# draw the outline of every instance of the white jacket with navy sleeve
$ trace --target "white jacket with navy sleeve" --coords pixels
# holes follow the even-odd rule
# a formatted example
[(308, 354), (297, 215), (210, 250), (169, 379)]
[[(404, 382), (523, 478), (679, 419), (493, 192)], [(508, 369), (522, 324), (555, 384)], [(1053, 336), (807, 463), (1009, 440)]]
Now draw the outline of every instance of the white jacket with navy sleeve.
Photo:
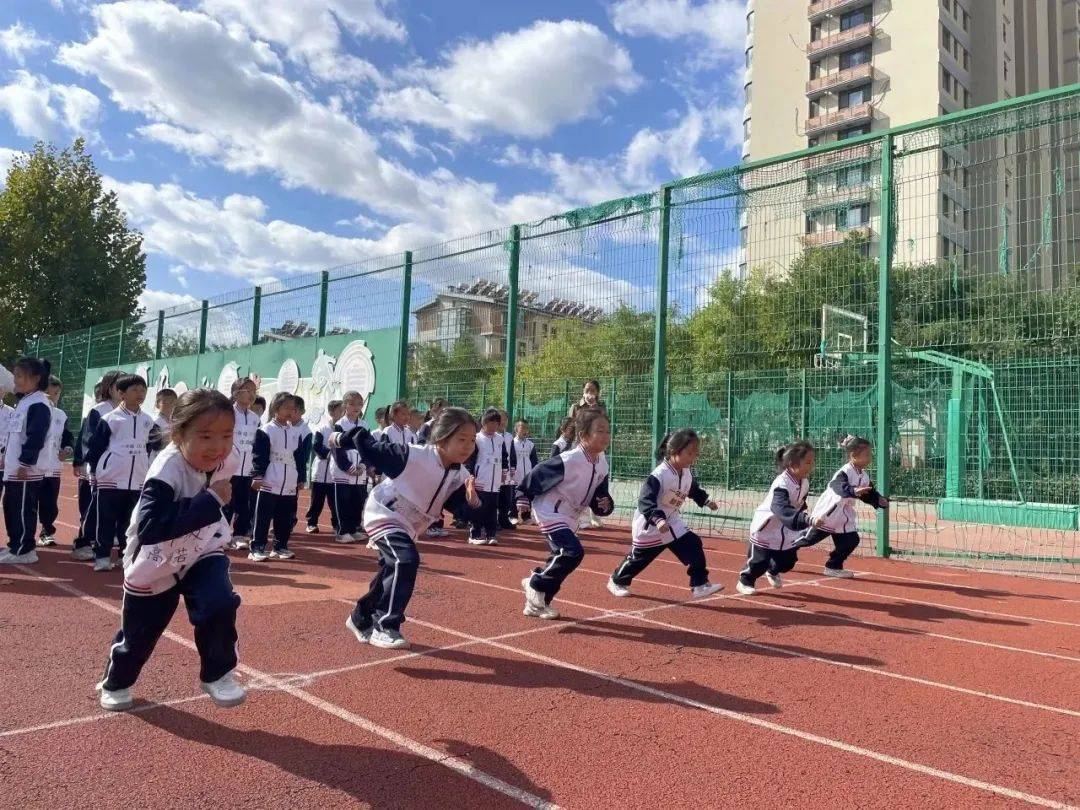
[(23, 396), (7, 419), (7, 436), (4, 465), (4, 481), (14, 480), (18, 470), (23, 469), (24, 481), (40, 481), (48, 474), (48, 467), (45, 455), (45, 447), (52, 417), (52, 404), (42, 391), (35, 391)]
[(753, 515), (751, 525), (750, 540), (754, 545), (775, 550), (790, 549), (804, 534), (809, 525), (806, 512), (806, 500), (809, 489), (809, 479), (798, 480), (786, 470), (775, 478), (769, 491)]
[[(355, 486), (367, 485), (368, 471), (358, 451), (353, 447), (340, 446), (330, 450), (330, 474), (332, 482), (336, 484)], [(333, 426), (332, 431), (346, 434), (358, 428), (367, 429), (367, 423), (362, 419), (354, 421), (343, 415)], [(349, 474), (350, 469), (356, 469), (356, 474)]]
[(0, 401), (0, 474), (1, 476), (4, 468), (4, 458), (6, 451), (10, 421), (14, 414), (14, 409)]
[(509, 463), (503, 434), (498, 432), (489, 435), (481, 431), (476, 433), (475, 440), (476, 450), (465, 466), (475, 475), (477, 491), (490, 492), (499, 492)]
[(837, 471), (825, 491), (818, 499), (811, 513), (811, 523), (816, 524), (821, 520), (820, 530), (836, 534), (858, 532), (858, 525), (855, 504), (858, 499), (876, 508), (881, 508), (882, 496), (875, 489), (861, 497), (855, 495), (855, 490), (864, 487), (873, 487), (869, 475), (849, 462)]
[(298, 484), (306, 483), (307, 461), (310, 445), (310, 431), (274, 420), (257, 430), (254, 444), (252, 472), (253, 478), (261, 479), (260, 490), (282, 496), (296, 496)]
[(334, 430), (334, 423), (327, 418), (312, 435), (312, 451), (316, 459), (311, 479), (312, 483), (325, 484), (332, 483), (331, 470), (332, 459), (328, 441), (329, 434)]
[(143, 411), (131, 412), (121, 405), (102, 417), (89, 441), (86, 459), (97, 487), (103, 489), (140, 490), (149, 469), (149, 453), (152, 448), (150, 435), (153, 424), (152, 418)]
[[(666, 460), (653, 470), (642, 486), (632, 523), (632, 543), (637, 546), (654, 546), (667, 544), (685, 535), (689, 530), (679, 512), (688, 497), (702, 508), (709, 502), (708, 494), (701, 488), (690, 470), (677, 470)], [(668, 525), (662, 533), (656, 526), (662, 519)]]
[(70, 433), (67, 429), (67, 416), (65, 412), (57, 407), (52, 407), (51, 420), (45, 446), (42, 451), (41, 466), (46, 469), (46, 477), (59, 477), (62, 467), (60, 456), (62, 451), (73, 449), (73, 441)]
[(356, 449), (368, 467), (376, 467), (384, 477), (369, 496), (364, 509), (363, 526), (371, 541), (378, 541), (395, 532), (403, 532), (414, 540), (440, 518), (444, 507), (452, 508), (465, 502), (465, 485), (471, 474), (460, 464), (444, 466), (435, 445), (399, 445), (375, 438), (366, 428), (356, 428), (341, 440)]
[(418, 443), (416, 435), (408, 425), (401, 427), (392, 422), (389, 426), (382, 430), (378, 440), (389, 442), (396, 445), (404, 447)]
[(539, 462), (535, 444), (530, 437), (522, 440), (514, 439), (513, 448), (516, 463), (513, 472), (513, 481), (514, 485), (520, 485), (525, 478)]
[(590, 456), (580, 444), (572, 449), (544, 461), (535, 467), (517, 489), (519, 509), (530, 507), (543, 532), (550, 533), (565, 529), (573, 532), (577, 530), (582, 515), (590, 509), (599, 516), (609, 515), (613, 510), (613, 503), (608, 492), (609, 470), (605, 455)]
[(235, 450), (211, 473), (200, 472), (186, 462), (177, 444), (169, 444), (159, 454), (149, 471), (127, 532), (127, 544), (123, 559), (125, 592), (135, 596), (146, 596), (164, 592), (179, 582), (195, 562), (207, 556), (224, 554), (223, 549), (232, 536), (229, 523), (222, 510), (224, 504), (208, 487), (211, 482), (230, 480), (239, 467), (239, 453)]
[(234, 404), (234, 446), (238, 453), (239, 465), (236, 476), (249, 477), (253, 476), (254, 448), (256, 434), (260, 426), (260, 417), (251, 410), (243, 410)]

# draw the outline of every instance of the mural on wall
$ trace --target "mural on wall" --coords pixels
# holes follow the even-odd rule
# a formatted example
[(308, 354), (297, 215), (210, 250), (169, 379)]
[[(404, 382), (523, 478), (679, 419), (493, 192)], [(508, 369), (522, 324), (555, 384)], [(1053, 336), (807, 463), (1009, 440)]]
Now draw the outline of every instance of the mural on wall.
[[(148, 393), (142, 409), (152, 415), (156, 413), (155, 402), (156, 393), (163, 388), (173, 388), (179, 395), (194, 387), (212, 387), (229, 396), (233, 382), (243, 376), (249, 376), (257, 382), (259, 394), (269, 400), (280, 391), (303, 397), (306, 408), (305, 420), (312, 426), (321, 422), (326, 412), (326, 406), (331, 400), (340, 399), (346, 391), (359, 391), (367, 401), (375, 389), (376, 371), (373, 354), (366, 341), (358, 339), (348, 343), (335, 357), (319, 348), (311, 367), (309, 376), (303, 376), (299, 363), (292, 357), (286, 358), (281, 364), (275, 377), (261, 376), (233, 361), (226, 362), (214, 381), (205, 376), (195, 380), (182, 379), (170, 369), (167, 360), (162, 364), (141, 363), (133, 371), (148, 380)], [(93, 399), (84, 393), (83, 412), (85, 416), (93, 406)], [(156, 368), (156, 373), (151, 374), (151, 368)]]

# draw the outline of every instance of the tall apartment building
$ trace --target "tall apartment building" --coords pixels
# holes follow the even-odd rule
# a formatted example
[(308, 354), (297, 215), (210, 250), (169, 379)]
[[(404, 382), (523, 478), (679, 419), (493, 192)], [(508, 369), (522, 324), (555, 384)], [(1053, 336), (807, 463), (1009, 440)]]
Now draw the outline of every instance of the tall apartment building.
[[(756, 160), (933, 117), (1080, 80), (1080, 2), (1076, 0), (748, 0), (743, 159)], [(944, 145), (900, 164), (896, 262), (950, 261), (967, 268), (1008, 257), (1009, 264), (1029, 269), (1038, 285), (1056, 285), (1072, 259), (1080, 255), (1080, 244), (1064, 239), (1046, 247), (1043, 211), (1050, 205), (1059, 233), (1073, 237), (1080, 200), (1059, 191), (1078, 187), (1075, 124), (1065, 123), (1066, 147), (1046, 150), (1022, 136), (1009, 136), (972, 144)], [(874, 156), (869, 146), (807, 159), (788, 196), (801, 198), (800, 205), (748, 205), (742, 216), (740, 268), (763, 264), (778, 272), (804, 247), (839, 244), (856, 228), (867, 237), (866, 251), (874, 251), (880, 233)]]

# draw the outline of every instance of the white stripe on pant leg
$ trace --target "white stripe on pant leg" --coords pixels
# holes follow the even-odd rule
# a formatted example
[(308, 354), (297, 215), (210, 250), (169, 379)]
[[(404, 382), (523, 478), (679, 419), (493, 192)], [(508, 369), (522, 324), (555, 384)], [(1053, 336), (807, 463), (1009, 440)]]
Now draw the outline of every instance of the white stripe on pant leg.
[[(103, 684), (110, 679), (114, 662), (113, 657), (116, 649), (126, 642), (126, 635), (119, 641), (115, 642), (110, 646), (108, 658), (108, 662), (104, 678), (101, 683)], [(126, 605), (127, 591), (122, 591), (121, 614), (121, 634), (123, 630), (123, 621), (124, 609)]]
[[(397, 554), (396, 550), (392, 546), (389, 541), (389, 535), (380, 542), (385, 545), (394, 556), (395, 560), (393, 580), (389, 598), (390, 609), (393, 610), (394, 597), (398, 578), (400, 559)], [(375, 623), (378, 625), (380, 631), (383, 631), (382, 620), (380, 617)]]
[[(259, 503), (262, 491), (257, 489), (256, 500), (254, 507), (254, 520), (252, 528), (252, 541), (258, 533), (259, 507)], [(268, 531), (269, 533), (269, 526)]]
[(29, 482), (23, 482), (22, 495), (20, 507), (20, 515), (21, 527), (20, 540), (17, 553), (21, 554), (26, 542), (26, 536), (28, 523), (26, 519), (26, 512), (25, 508), (26, 500), (26, 493)]
[(334, 510), (336, 514), (336, 518), (337, 526), (335, 532), (340, 536), (341, 532), (341, 520), (338, 493), (338, 485), (335, 481), (333, 485), (334, 491)]

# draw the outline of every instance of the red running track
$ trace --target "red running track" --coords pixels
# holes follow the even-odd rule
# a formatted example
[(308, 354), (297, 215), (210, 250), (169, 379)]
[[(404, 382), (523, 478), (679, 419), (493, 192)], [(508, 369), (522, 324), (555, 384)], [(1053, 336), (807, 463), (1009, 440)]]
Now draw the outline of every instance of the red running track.
[(711, 578), (728, 586), (723, 595), (691, 604), (684, 570), (673, 557), (659, 559), (634, 583), (634, 596), (617, 600), (603, 586), (629, 542), (623, 528), (584, 533), (587, 556), (558, 599), (564, 619), (546, 623), (521, 615), (520, 579), (545, 553), (535, 529), (501, 534), (499, 547), (470, 547), (460, 535), (422, 544), (423, 564), (406, 631), (414, 649), (394, 652), (358, 645), (342, 623), (375, 567), (371, 551), (334, 545), (325, 534), (293, 536), (294, 561), (253, 564), (236, 553), (232, 577), (245, 602), (240, 611), (242, 677), (253, 689), (245, 706), (218, 710), (199, 691), (191, 633), (182, 610), (137, 685), (138, 710), (123, 716), (101, 712), (92, 691), (117, 622), (121, 573), (96, 574), (68, 554), (76, 520), (72, 488), (65, 481), (60, 547), (42, 552), (39, 565), (0, 570), (0, 631), (4, 640), (3, 677), (9, 688), (0, 704), (0, 779), (5, 807), (131, 806), (342, 807), (769, 807), (923, 807), (1073, 806), (1080, 802), (1080, 585), (858, 558), (853, 582), (820, 578), (821, 551), (807, 552), (783, 589), (748, 598), (732, 593), (742, 545), (708, 537)]

